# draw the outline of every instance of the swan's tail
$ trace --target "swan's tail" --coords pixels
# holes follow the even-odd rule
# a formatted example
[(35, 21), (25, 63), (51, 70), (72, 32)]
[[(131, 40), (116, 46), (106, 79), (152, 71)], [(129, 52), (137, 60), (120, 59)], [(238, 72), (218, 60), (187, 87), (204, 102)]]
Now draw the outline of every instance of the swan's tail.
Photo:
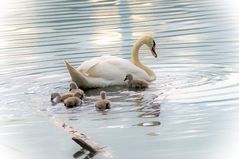
[(76, 82), (76, 84), (77, 84), (79, 88), (86, 88), (88, 84), (88, 82), (85, 76), (85, 75), (78, 71), (70, 64), (65, 60), (64, 61), (65, 63), (69, 73), (72, 79), (72, 81)]

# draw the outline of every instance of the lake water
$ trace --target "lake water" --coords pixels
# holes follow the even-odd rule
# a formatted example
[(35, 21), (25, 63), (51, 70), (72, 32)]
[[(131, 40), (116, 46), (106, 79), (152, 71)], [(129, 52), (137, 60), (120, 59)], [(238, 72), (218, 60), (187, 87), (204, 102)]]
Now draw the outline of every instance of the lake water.
[[(53, 121), (62, 121), (85, 133), (98, 143), (106, 147), (112, 154), (113, 158), (120, 159), (213, 159), (238, 158), (239, 134), (239, 52), (239, 19), (238, 4), (234, 1), (225, 1), (203, 0), (199, 1), (187, 0), (177, 1), (173, 0), (131, 1), (84, 0), (80, 1), (68, 0), (44, 0), (40, 1), (30, 0), (1, 0), (0, 5), (0, 128), (0, 157), (6, 159), (46, 159), (55, 158), (59, 159), (72, 158), (74, 154), (80, 150), (79, 146), (71, 140), (71, 136), (62, 129), (55, 126)], [(61, 103), (53, 107), (49, 101), (51, 92), (66, 92), (71, 79), (62, 60), (67, 59), (74, 67), (91, 58), (103, 55), (114, 55), (130, 60), (130, 50), (135, 41), (145, 32), (153, 32), (159, 54), (156, 60), (148, 51), (146, 47), (142, 48), (140, 56), (142, 61), (156, 72), (157, 78), (146, 91), (131, 91), (123, 87), (114, 87), (102, 89), (94, 89), (86, 91), (86, 95), (90, 98), (80, 107), (72, 109), (66, 109)], [(94, 98), (98, 98), (100, 90), (106, 90), (109, 98), (112, 102), (112, 109), (105, 113), (100, 113), (94, 110)], [(152, 126), (144, 126), (151, 122), (156, 124)], [(99, 154), (93, 158), (102, 158)]]

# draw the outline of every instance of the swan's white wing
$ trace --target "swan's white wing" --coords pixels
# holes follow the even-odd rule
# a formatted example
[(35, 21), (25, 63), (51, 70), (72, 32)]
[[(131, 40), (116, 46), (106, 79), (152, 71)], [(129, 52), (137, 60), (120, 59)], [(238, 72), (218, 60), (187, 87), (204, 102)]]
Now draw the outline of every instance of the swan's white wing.
[(93, 58), (89, 60), (83, 62), (77, 69), (78, 71), (86, 73), (88, 70), (97, 64), (100, 63), (100, 57), (95, 57), (97, 58)]
[(117, 83), (123, 83), (124, 77), (125, 79), (126, 74), (130, 73), (133, 74), (134, 77), (137, 78), (148, 80), (149, 77), (148, 76), (146, 72), (133, 64), (129, 61), (118, 57), (112, 56), (101, 56), (103, 57), (94, 58), (90, 60), (83, 63), (82, 64), (78, 69), (86, 73), (87, 73), (88, 76), (91, 77), (101, 78), (105, 80), (111, 81), (112, 84)]
[(105, 56), (97, 57), (91, 59), (83, 62), (77, 69), (77, 70), (81, 72), (88, 73), (86, 72), (97, 64), (103, 61), (107, 61), (113, 59), (117, 59), (118, 57), (106, 55)]

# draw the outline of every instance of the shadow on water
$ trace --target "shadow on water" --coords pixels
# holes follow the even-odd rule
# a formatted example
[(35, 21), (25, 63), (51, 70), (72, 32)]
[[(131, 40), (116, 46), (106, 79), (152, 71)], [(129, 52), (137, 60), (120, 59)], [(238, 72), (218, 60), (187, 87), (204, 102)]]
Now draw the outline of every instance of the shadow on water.
[(73, 157), (76, 158), (80, 158), (81, 157), (83, 159), (89, 159), (93, 158), (96, 154), (97, 153), (88, 152), (84, 149), (82, 149), (73, 154)]
[(97, 153), (86, 151), (88, 150), (82, 149), (73, 154), (73, 157), (76, 158), (89, 159), (93, 158), (96, 154)]

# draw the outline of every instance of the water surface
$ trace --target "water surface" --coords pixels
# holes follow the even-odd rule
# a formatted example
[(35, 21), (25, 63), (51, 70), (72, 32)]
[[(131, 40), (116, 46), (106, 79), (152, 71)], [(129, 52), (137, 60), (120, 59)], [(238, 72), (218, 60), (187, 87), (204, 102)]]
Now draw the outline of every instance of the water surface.
[[(239, 22), (237, 8), (235, 2), (228, 3), (219, 1), (209, 0), (195, 1), (191, 0), (173, 1), (164, 0), (140, 1), (128, 1), (86, 0), (82, 1), (46, 0), (41, 1), (27, 0), (13, 0), (0, 2), (0, 84), (1, 88), (0, 111), (0, 157), (7, 159), (14, 159), (29, 158), (33, 159), (64, 158), (72, 158), (75, 153), (80, 150), (79, 146), (72, 141), (70, 135), (52, 123), (56, 120), (61, 120), (84, 132), (97, 142), (105, 146), (111, 151), (114, 158), (123, 159), (121, 158), (137, 159), (141, 158), (186, 159), (239, 158), (236, 149), (239, 136), (238, 131), (239, 105), (239, 58), (238, 54), (239, 48), (238, 30)], [(130, 51), (134, 42), (145, 32), (153, 32), (159, 54), (159, 58), (155, 59), (144, 46), (140, 52), (142, 62), (154, 70), (157, 75), (157, 80), (152, 83), (147, 91), (130, 91), (124, 87), (118, 87), (104, 88), (113, 104), (111, 110), (105, 113), (100, 113), (94, 110), (94, 100), (102, 89), (95, 89), (86, 91), (87, 96), (91, 97), (80, 107), (72, 109), (65, 109), (62, 103), (53, 107), (49, 101), (51, 92), (64, 92), (68, 90), (68, 85), (71, 79), (62, 60), (66, 59), (76, 67), (86, 60), (103, 55), (114, 55), (130, 60)], [(93, 158), (102, 158), (97, 155)]]

